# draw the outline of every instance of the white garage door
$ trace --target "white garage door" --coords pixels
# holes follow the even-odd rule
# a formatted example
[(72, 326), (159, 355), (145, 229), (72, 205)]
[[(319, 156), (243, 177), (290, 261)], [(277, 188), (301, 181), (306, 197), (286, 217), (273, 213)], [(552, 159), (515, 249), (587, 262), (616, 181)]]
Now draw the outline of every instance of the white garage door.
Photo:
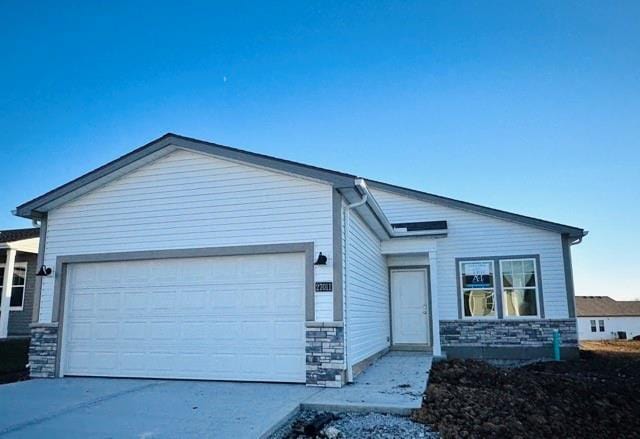
[(62, 359), (63, 373), (69, 375), (301, 382), (305, 382), (304, 272), (304, 254), (292, 254), (216, 257), (73, 264), (68, 267), (64, 328), (65, 346)]

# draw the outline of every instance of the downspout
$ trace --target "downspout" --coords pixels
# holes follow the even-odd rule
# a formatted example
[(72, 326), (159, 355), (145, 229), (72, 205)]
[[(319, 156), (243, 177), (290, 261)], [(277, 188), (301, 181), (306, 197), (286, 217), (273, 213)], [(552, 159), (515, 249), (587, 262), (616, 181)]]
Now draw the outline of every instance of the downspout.
[(348, 330), (347, 317), (348, 309), (347, 305), (348, 289), (348, 274), (349, 260), (348, 256), (349, 242), (349, 236), (350, 214), (351, 209), (364, 205), (368, 199), (367, 193), (364, 193), (359, 201), (346, 205), (345, 214), (343, 219), (344, 241), (344, 263), (345, 269), (343, 275), (343, 280), (344, 284), (343, 289), (343, 295), (344, 299), (343, 303), (344, 325), (344, 353), (345, 365), (347, 369), (347, 382), (353, 382), (353, 371), (349, 364), (348, 355)]

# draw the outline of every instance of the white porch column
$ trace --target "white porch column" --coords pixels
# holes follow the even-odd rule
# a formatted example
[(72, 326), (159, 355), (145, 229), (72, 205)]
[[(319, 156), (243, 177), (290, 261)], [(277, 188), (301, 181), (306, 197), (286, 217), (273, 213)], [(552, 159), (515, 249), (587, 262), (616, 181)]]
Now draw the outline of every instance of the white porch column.
[(10, 310), (10, 304), (13, 282), (13, 278), (16, 250), (12, 248), (8, 248), (6, 251), (6, 257), (4, 269), (2, 296), (2, 300), (0, 310), (0, 338), (6, 338), (8, 335), (8, 329)]
[(430, 279), (431, 303), (433, 346), (433, 356), (442, 356), (439, 328), (439, 322), (438, 291), (438, 280), (437, 257), (437, 253), (435, 250), (429, 251)]

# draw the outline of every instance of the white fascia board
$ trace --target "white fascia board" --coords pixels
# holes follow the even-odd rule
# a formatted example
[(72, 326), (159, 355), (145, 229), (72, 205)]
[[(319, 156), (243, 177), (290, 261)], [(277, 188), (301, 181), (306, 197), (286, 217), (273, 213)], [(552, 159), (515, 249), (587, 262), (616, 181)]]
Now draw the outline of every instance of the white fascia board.
[(384, 241), (381, 244), (381, 253), (385, 255), (412, 254), (421, 254), (437, 251), (437, 240), (434, 238), (419, 237), (413, 238), (406, 237), (408, 238), (396, 238)]
[(0, 249), (14, 249), (18, 251), (29, 253), (37, 254), (39, 246), (39, 238), (31, 238), (27, 239), (9, 242), (0, 244)]

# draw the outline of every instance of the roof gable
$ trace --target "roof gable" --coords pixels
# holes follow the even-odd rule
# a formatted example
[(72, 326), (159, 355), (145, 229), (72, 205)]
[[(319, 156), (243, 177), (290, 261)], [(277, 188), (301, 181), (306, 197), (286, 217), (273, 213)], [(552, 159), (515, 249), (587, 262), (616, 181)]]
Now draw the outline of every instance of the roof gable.
[[(179, 148), (195, 151), (235, 161), (244, 162), (265, 168), (269, 168), (291, 174), (326, 182), (337, 188), (353, 188), (357, 176), (260, 154), (222, 145), (169, 133), (96, 169), (17, 207), (15, 214), (27, 218), (40, 218), (49, 210), (98, 187)], [(586, 234), (582, 229), (487, 207), (381, 182), (368, 180), (369, 184), (373, 187), (421, 200), (469, 211), (567, 235), (577, 240)]]
[(143, 146), (40, 196), (21, 205), (16, 208), (16, 215), (29, 218), (38, 218), (51, 209), (107, 183), (146, 164), (178, 149), (185, 149), (258, 166), (329, 183), (337, 187), (352, 186), (355, 176), (252, 152), (169, 133)]

